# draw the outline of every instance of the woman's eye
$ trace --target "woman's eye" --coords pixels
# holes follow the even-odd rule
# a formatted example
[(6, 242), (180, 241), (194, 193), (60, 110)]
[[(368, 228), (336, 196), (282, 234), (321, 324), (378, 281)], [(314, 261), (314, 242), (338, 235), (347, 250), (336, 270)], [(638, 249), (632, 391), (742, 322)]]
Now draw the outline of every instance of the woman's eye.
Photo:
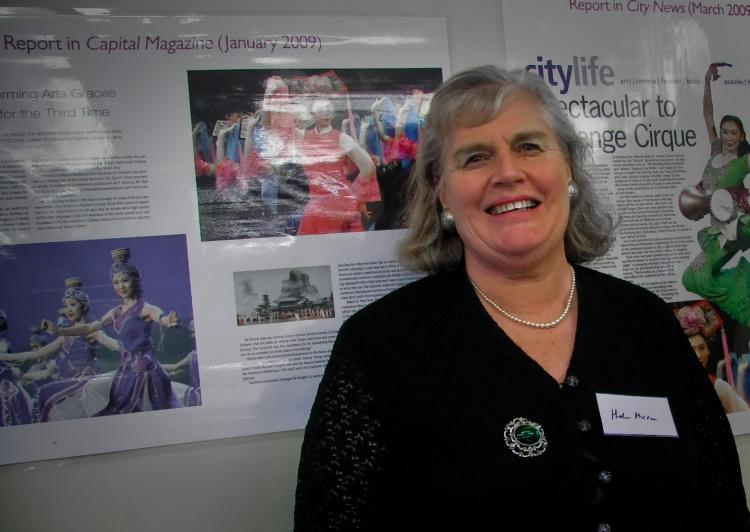
[(518, 146), (518, 151), (523, 152), (535, 152), (540, 151), (540, 147), (538, 144), (532, 143), (523, 143)]
[(475, 154), (472, 154), (467, 157), (466, 158), (463, 165), (465, 167), (471, 167), (479, 164), (488, 159), (487, 155), (479, 153)]

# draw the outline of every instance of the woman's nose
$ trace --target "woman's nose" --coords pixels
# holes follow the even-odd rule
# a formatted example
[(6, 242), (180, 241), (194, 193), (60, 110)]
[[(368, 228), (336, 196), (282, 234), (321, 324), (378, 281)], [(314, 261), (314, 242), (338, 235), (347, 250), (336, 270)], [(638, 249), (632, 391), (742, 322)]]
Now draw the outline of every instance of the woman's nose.
[(494, 158), (494, 164), (492, 165), (492, 182), (501, 185), (514, 183), (525, 179), (525, 175), (518, 159), (512, 151), (508, 150), (500, 153)]

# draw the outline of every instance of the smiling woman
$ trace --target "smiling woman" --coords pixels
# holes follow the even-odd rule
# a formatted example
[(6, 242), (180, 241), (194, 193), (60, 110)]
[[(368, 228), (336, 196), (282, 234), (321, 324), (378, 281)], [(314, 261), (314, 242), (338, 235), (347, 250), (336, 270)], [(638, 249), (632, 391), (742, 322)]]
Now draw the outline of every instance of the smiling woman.
[[(297, 492), (296, 530), (472, 530), (523, 526), (535, 530), (750, 530), (750, 523), (731, 431), (717, 397), (669, 307), (646, 290), (579, 265), (605, 253), (612, 242), (613, 222), (595, 195), (584, 166), (588, 151), (543, 80), (534, 74), (481, 67), (455, 75), (434, 95), (410, 187), (410, 231), (402, 245), (402, 261), (429, 276), (398, 290), (358, 312), (343, 324), (315, 400), (303, 443)], [(612, 408), (628, 414), (628, 429), (611, 416)]]
[(438, 192), (442, 209), (453, 213), (457, 231), (464, 245), (466, 266), (472, 278), (482, 274), (471, 275), (474, 270), (492, 268), (495, 261), (503, 262), (501, 268), (525, 271), (556, 257), (564, 264), (565, 258), (563, 237), (569, 212), (568, 186), (572, 181), (570, 168), (554, 133), (543, 117), (536, 97), (523, 93), (509, 95), (495, 118), (483, 125), (456, 128), (446, 144)]

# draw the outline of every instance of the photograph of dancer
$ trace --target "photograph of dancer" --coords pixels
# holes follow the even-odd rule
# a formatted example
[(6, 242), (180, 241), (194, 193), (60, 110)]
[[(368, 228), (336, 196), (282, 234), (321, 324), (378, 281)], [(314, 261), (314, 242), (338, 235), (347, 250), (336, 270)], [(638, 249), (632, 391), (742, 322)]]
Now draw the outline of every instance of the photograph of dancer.
[(725, 368), (726, 359), (731, 361), (731, 355), (728, 351), (727, 338), (722, 319), (709, 302), (704, 300), (696, 302), (672, 304), (675, 314), (699, 361), (706, 371), (726, 413), (734, 413), (750, 411), (746, 398), (737, 388), (737, 379), (732, 375), (728, 377), (724, 371), (723, 378), (717, 375), (717, 368)]
[(736, 255), (750, 247), (750, 207), (748, 203), (748, 190), (743, 181), (750, 170), (747, 155), (750, 151), (742, 121), (739, 117), (732, 115), (722, 116), (717, 134), (714, 118), (714, 106), (711, 83), (720, 78), (719, 69), (733, 66), (726, 63), (712, 63), (706, 72), (704, 81), (703, 114), (711, 150), (700, 182), (681, 191), (678, 201), (680, 209), (684, 216), (692, 220), (699, 220), (710, 214), (710, 224), (697, 232), (697, 240), (702, 251), (689, 264), (682, 277), (683, 284), (686, 289), (715, 304), (730, 317), (745, 327), (750, 326), (750, 263), (742, 256), (734, 266), (724, 268)]
[(315, 123), (313, 127), (305, 131), (302, 147), (304, 167), (309, 183), (309, 197), (297, 235), (303, 235), (364, 231), (360, 213), (360, 206), (348, 179), (346, 168), (347, 158), (356, 165), (358, 171), (357, 178), (364, 186), (375, 180), (375, 166), (369, 155), (352, 137), (332, 127), (334, 107), (330, 100), (318, 99), (312, 103), (311, 110)]
[[(161, 368), (161, 363), (176, 364), (195, 348), (193, 332), (179, 327), (179, 316), (193, 316), (185, 234), (157, 236), (26, 244), (0, 247), (0, 291), (3, 295), (4, 309), (20, 323), (32, 324), (33, 329), (8, 328), (3, 336), (6, 343), (24, 347), (0, 358), (0, 366), (10, 367), (19, 391), (28, 396), (30, 414), (35, 399), (36, 418), (31, 415), (16, 423), (51, 421), (183, 406), (181, 401), (191, 381), (197, 382), (198, 358), (193, 361), (190, 379), (178, 378), (172, 382)], [(173, 312), (165, 313), (151, 301), (157, 301)], [(67, 278), (65, 293), (60, 293), (61, 280)], [(59, 310), (61, 294), (64, 308)], [(85, 288), (79, 279), (87, 280)], [(129, 259), (136, 258), (137, 266)]]
[(417, 68), (413, 69), (387, 69), (221, 70), (188, 72), (201, 240), (210, 240), (327, 234), (403, 228), (402, 218), (404, 186), (419, 143), (419, 132), (433, 92), (442, 80), (441, 68)]
[(191, 318), (188, 325), (192, 342), (193, 349), (182, 359), (178, 362), (173, 364), (162, 364), (162, 368), (166, 371), (171, 378), (184, 373), (187, 379), (187, 386), (181, 398), (182, 404), (187, 407), (201, 405), (202, 401), (200, 379), (196, 345), (195, 344), (195, 333), (194, 320)]
[(141, 276), (137, 267), (129, 261), (131, 251), (127, 248), (119, 248), (111, 251), (113, 261), (110, 273), (110, 277), (114, 290), (122, 300), (121, 304), (109, 310), (101, 319), (91, 323), (76, 324), (60, 328), (47, 320), (43, 321), (43, 328), (53, 334), (71, 336), (92, 334), (112, 324), (119, 340), (122, 359), (111, 386), (109, 404), (95, 415), (107, 415), (174, 408), (182, 405), (173, 393), (171, 383), (154, 352), (150, 329), (154, 323), (163, 328), (175, 328), (180, 326), (180, 317), (173, 311), (166, 314), (158, 307), (147, 302), (142, 297)]
[[(27, 389), (31, 397), (36, 401), (42, 386), (54, 381), (54, 371), (56, 367), (56, 356), (49, 356), (51, 357), (40, 359), (32, 359), (31, 364), (27, 370), (23, 372), (22, 379), (24, 383), (27, 383)], [(48, 344), (56, 338), (42, 330), (38, 323), (29, 327), (30, 334), (28, 339), (29, 351), (34, 352)]]
[[(34, 410), (34, 421), (41, 422), (88, 417), (105, 405), (96, 403), (97, 394), (89, 393), (84, 395), (84, 390), (91, 379), (100, 373), (97, 357), (97, 348), (101, 345), (113, 351), (119, 351), (120, 347), (118, 342), (107, 335), (100, 329), (88, 335), (68, 336), (58, 336), (45, 345), (31, 351), (0, 355), (0, 361), (12, 361), (23, 362), (29, 360), (49, 361), (43, 369), (31, 370), (22, 375), (25, 381), (50, 381), (37, 387)], [(81, 281), (78, 277), (66, 279), (62, 300), (64, 315), (71, 327), (86, 324), (90, 305), (89, 295), (83, 290)]]

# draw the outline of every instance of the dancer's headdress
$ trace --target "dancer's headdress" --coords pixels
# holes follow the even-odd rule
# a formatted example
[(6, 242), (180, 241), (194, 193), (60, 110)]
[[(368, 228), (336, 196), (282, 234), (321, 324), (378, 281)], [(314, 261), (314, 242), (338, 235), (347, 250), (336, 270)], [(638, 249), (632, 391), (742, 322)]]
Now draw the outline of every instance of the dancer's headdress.
[(66, 289), (63, 295), (62, 299), (63, 305), (66, 299), (70, 298), (76, 300), (81, 303), (87, 310), (90, 304), (90, 297), (86, 292), (82, 290), (82, 283), (80, 277), (73, 277), (65, 279), (65, 283)]
[(129, 248), (118, 248), (111, 251), (111, 256), (113, 260), (110, 273), (111, 278), (118, 273), (126, 273), (135, 279), (140, 280), (140, 272), (136, 266), (128, 262), (130, 256), (130, 252)]

